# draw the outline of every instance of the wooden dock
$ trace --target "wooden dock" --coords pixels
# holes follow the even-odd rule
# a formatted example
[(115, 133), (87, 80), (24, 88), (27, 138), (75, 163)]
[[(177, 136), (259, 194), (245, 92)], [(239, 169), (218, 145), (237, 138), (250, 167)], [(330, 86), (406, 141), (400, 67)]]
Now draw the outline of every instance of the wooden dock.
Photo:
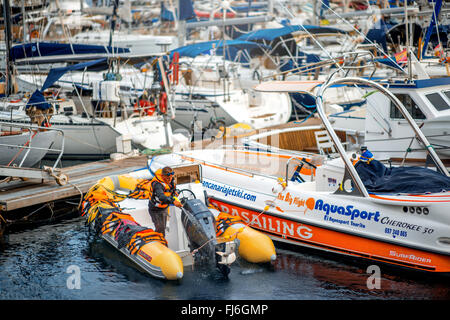
[(105, 176), (123, 174), (146, 167), (148, 156), (139, 155), (141, 156), (132, 157), (114, 161), (112, 160), (104, 160), (77, 165), (60, 169), (63, 173), (68, 176), (69, 180), (67, 184), (63, 186), (58, 185), (55, 181), (48, 181), (44, 182), (36, 181), (15, 181), (7, 183), (0, 183), (0, 212), (7, 212), (32, 206), (77, 196), (81, 196), (87, 192), (92, 185)]

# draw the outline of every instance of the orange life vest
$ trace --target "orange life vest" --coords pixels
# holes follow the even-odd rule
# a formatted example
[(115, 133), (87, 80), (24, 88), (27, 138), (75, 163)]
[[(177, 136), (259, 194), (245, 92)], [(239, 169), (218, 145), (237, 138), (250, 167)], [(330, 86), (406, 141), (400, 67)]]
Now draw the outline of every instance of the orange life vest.
[(149, 189), (151, 196), (150, 201), (157, 207), (162, 209), (166, 208), (170, 205), (161, 203), (158, 199), (154, 197), (153, 192), (153, 186), (154, 182), (157, 182), (163, 185), (164, 189), (164, 193), (167, 197), (172, 196), (173, 186), (170, 185), (164, 182), (162, 176), (162, 169), (158, 169), (155, 173), (155, 175), (152, 180), (151, 180), (149, 185)]

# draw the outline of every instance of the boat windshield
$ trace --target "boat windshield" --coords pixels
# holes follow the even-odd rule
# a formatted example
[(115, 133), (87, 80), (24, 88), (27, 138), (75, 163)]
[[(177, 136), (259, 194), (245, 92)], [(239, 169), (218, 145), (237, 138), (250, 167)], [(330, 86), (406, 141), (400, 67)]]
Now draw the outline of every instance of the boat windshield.
[[(211, 164), (225, 167), (229, 170), (238, 169), (250, 174), (256, 174), (279, 178), (286, 178), (286, 165), (293, 155), (277, 153), (270, 153), (247, 150), (225, 150), (214, 150), (214, 153), (204, 152), (197, 152), (192, 154), (192, 156), (187, 153), (183, 155), (201, 162), (204, 161)], [(319, 161), (321, 157), (318, 155), (313, 155), (305, 153), (304, 157), (300, 156), (296, 156), (296, 158), (303, 159), (316, 165), (324, 160)], [(288, 170), (288, 176), (291, 177), (300, 163), (298, 162), (292, 162)], [(305, 170), (310, 170), (309, 166), (305, 165)]]
[(445, 91), (443, 92), (450, 102), (450, 90)]

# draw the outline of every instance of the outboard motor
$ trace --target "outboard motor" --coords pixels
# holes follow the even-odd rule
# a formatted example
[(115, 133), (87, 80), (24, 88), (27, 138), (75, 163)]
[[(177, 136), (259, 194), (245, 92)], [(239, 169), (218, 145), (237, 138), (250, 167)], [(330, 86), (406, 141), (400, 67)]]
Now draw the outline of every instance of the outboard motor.
[(185, 229), (189, 242), (190, 249), (193, 250), (198, 249), (195, 258), (203, 263), (215, 263), (216, 266), (226, 277), (230, 271), (229, 265), (235, 260), (235, 247), (234, 243), (218, 243), (216, 236), (216, 224), (214, 216), (205, 205), (203, 202), (198, 199), (192, 199), (186, 201), (183, 206), (182, 213), (182, 223)]

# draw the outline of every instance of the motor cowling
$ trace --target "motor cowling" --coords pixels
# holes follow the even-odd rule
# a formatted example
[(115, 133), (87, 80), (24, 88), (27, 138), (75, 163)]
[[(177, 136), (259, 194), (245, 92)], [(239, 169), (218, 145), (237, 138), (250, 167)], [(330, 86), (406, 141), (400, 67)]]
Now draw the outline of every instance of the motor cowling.
[(183, 207), (182, 214), (182, 222), (186, 232), (188, 239), (190, 243), (191, 249), (195, 249), (209, 247), (209, 249), (214, 249), (214, 247), (217, 243), (216, 238), (216, 224), (214, 216), (204, 204), (198, 199), (190, 199), (192, 200), (187, 200)]
[(182, 222), (188, 238), (191, 250), (198, 250), (195, 256), (197, 262), (204, 264), (208, 264), (215, 265), (223, 275), (227, 276), (230, 271), (229, 265), (236, 260), (234, 252), (236, 247), (235, 243), (222, 242), (218, 243), (216, 236), (216, 221), (212, 212), (207, 208), (205, 204), (198, 199), (192, 199), (185, 201), (182, 212)]

